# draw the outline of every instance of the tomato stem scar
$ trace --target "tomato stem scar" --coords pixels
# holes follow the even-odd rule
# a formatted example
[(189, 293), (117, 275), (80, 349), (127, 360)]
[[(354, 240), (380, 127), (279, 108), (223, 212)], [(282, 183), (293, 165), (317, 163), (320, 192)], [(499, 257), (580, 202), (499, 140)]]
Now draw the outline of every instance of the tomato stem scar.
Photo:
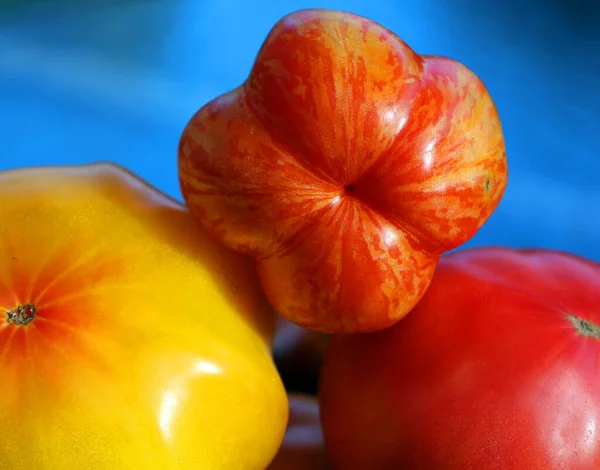
[(34, 305), (30, 304), (26, 304), (22, 306), (18, 306), (14, 309), (7, 312), (7, 323), (13, 323), (16, 325), (26, 325), (30, 323), (35, 317), (36, 309)]
[(492, 183), (491, 178), (489, 175), (484, 184), (484, 189), (486, 192), (490, 192), (491, 187)]
[(566, 314), (567, 318), (569, 319), (576, 329), (581, 335), (595, 338), (600, 340), (600, 327), (593, 323), (579, 318), (569, 314)]

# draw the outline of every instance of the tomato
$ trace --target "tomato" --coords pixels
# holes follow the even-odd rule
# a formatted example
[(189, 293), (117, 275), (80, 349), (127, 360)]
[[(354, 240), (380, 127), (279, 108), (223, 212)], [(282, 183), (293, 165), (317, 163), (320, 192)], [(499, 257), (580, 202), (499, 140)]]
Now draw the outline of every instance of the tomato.
[(541, 250), (516, 250), (490, 247), (467, 250), (443, 257), (430, 288), (416, 308), (403, 320), (390, 329), (372, 335), (335, 337), (325, 354), (320, 394), (325, 442), (334, 463), (345, 470), (361, 469), (480, 470), (588, 470), (600, 468), (600, 265), (565, 253)]
[(314, 396), (303, 394), (293, 393), (288, 396), (290, 409), (288, 426), (282, 446), (275, 459), (268, 468), (268, 470), (325, 470), (329, 468), (328, 461), (324, 448), (323, 439), (319, 418), (319, 409), (317, 401)]
[(0, 173), (0, 338), (0, 415), (4, 438), (0, 440), (0, 467), (13, 470), (78, 469), (259, 469), (268, 466), (283, 439), (287, 418), (287, 397), (270, 355), (274, 323), (272, 311), (261, 291), (252, 262), (220, 246), (207, 237), (184, 207), (124, 170), (108, 163), (73, 167), (18, 169)]
[(507, 179), (505, 145), (496, 107), (480, 79), (463, 65), (447, 58), (418, 55), (396, 35), (373, 21), (348, 13), (315, 9), (292, 13), (277, 23), (268, 35), (244, 84), (204, 105), (186, 125), (179, 145), (179, 169), (182, 192), (189, 208), (213, 236), (228, 246), (253, 256), (264, 289), (271, 304), (284, 317), (304, 327), (331, 333), (370, 332), (390, 326), (410, 311), (429, 286), (439, 255), (469, 240), (495, 210), (503, 195)]

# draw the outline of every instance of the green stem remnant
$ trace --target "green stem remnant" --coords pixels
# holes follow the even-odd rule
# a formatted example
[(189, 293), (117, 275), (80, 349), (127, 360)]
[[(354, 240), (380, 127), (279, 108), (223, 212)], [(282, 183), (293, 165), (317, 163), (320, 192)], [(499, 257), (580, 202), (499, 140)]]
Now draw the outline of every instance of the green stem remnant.
[(581, 319), (577, 317), (567, 314), (567, 317), (571, 322), (579, 333), (584, 336), (591, 337), (596, 339), (600, 339), (600, 327), (597, 325), (586, 320)]
[(35, 318), (35, 314), (36, 310), (35, 306), (30, 304), (25, 304), (27, 305), (19, 306), (12, 310), (7, 312), (7, 323), (13, 323), (18, 326), (23, 325), (27, 325)]

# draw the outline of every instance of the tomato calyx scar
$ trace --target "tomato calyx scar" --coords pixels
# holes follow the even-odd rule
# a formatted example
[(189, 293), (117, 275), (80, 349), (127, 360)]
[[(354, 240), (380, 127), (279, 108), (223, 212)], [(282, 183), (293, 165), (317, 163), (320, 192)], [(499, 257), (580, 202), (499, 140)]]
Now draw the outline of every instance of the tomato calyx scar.
[(36, 310), (35, 306), (31, 304), (26, 304), (22, 306), (18, 306), (14, 309), (6, 312), (7, 316), (7, 323), (12, 323), (18, 326), (25, 325), (29, 324), (35, 318), (35, 314)]
[(567, 317), (571, 322), (580, 335), (600, 339), (600, 326), (597, 325), (591, 322), (577, 317), (569, 314), (566, 314)]

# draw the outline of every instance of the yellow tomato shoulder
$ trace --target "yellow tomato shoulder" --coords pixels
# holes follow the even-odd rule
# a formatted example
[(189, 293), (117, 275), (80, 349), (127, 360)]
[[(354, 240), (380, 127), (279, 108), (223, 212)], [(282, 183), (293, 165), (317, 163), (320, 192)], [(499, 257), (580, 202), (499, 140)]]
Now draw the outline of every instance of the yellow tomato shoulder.
[[(0, 322), (0, 372), (5, 378), (0, 393), (0, 414), (6, 434), (12, 437), (0, 442), (1, 457), (10, 469), (119, 468), (261, 469), (267, 465), (280, 446), (287, 419), (287, 400), (270, 354), (274, 316), (262, 293), (252, 263), (212, 241), (198, 226), (183, 205), (156, 190), (129, 172), (110, 163), (74, 167), (32, 168), (0, 172), (0, 311), (7, 315)], [(8, 320), (27, 305), (35, 316), (26, 324)]]

